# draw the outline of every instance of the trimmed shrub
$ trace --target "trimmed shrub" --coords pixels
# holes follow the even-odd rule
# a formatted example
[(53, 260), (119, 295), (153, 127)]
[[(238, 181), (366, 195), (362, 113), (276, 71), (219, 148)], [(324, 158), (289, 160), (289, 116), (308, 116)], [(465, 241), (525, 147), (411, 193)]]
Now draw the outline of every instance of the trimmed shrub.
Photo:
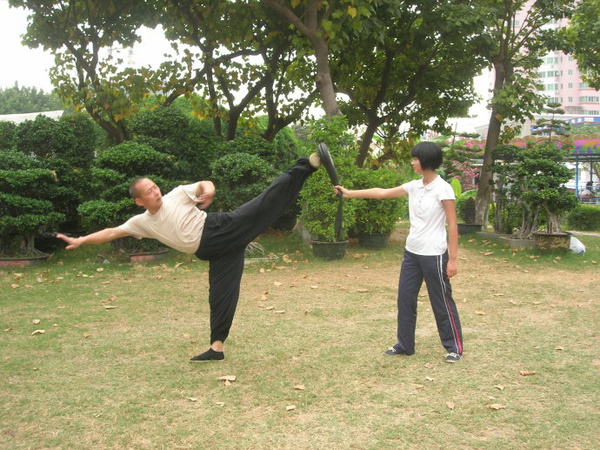
[(567, 219), (568, 224), (571, 229), (582, 231), (600, 231), (600, 207), (598, 206), (580, 205), (568, 214)]

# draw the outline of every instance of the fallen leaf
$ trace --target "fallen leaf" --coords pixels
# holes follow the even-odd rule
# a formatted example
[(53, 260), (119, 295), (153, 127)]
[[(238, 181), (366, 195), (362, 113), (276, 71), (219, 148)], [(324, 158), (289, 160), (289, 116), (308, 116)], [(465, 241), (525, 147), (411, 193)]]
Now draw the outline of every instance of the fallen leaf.
[(556, 347), (555, 350), (560, 351), (564, 350), (564, 347), (560, 346), (558, 347)]
[(486, 252), (482, 254), (485, 256), (489, 256), (494, 254), (494, 252)]
[(96, 271), (99, 272), (103, 272), (104, 270), (104, 268), (97, 268)]
[(455, 408), (455, 404), (452, 402), (446, 402), (447, 407), (452, 410), (456, 409)]
[(498, 293), (494, 294), (495, 297), (499, 297), (504, 296), (504, 293)]
[(227, 381), (232, 382), (236, 381), (236, 376), (234, 375), (226, 375), (218, 378), (219, 381)]
[(507, 408), (506, 407), (506, 405), (500, 404), (489, 404), (491, 405), (486, 405), (486, 408), (493, 410), (498, 410)]
[(90, 334), (84, 333), (82, 336), (87, 339), (88, 338), (90, 337)]
[(497, 389), (501, 391), (503, 391), (505, 388), (505, 386), (501, 385), (495, 385), (497, 386), (493, 386)]
[(320, 287), (317, 285), (313, 285), (309, 287), (312, 289), (317, 289)]
[(14, 328), (8, 328), (3, 330), (5, 331), (3, 332), (9, 332), (14, 331)]
[(41, 322), (41, 320), (39, 319), (35, 319), (30, 322), (35, 325), (42, 323)]
[(535, 301), (534, 300), (533, 305), (539, 305), (543, 303), (540, 301)]
[(216, 406), (221, 407), (225, 406), (225, 403), (223, 402), (216, 402)]
[(12, 284), (9, 286), (13, 289), (14, 289), (21, 287), (17, 284)]
[(357, 292), (362, 293), (367, 293), (368, 291), (369, 290), (364, 288), (361, 288), (357, 289)]
[(536, 371), (529, 371), (523, 370), (518, 373), (523, 376), (528, 376), (536, 374)]
[(269, 306), (264, 309), (268, 311), (275, 309), (274, 308), (274, 306)]
[(481, 311), (476, 311), (475, 314), (478, 315), (485, 315), (485, 312)]
[(297, 390), (304, 390), (305, 388), (305, 386), (303, 385), (298, 385), (294, 386), (294, 389)]
[(106, 305), (103, 307), (107, 310), (115, 309), (118, 307), (114, 305)]
[(262, 301), (266, 301), (267, 299), (267, 295), (263, 294), (262, 293), (260, 300)]
[(425, 380), (431, 382), (435, 381), (434, 380), (434, 378), (430, 377), (426, 377)]
[(277, 286), (281, 286), (284, 284), (280, 282), (274, 282), (274, 285)]
[(197, 402), (197, 398), (190, 397), (186, 397), (187, 400), (191, 402)]
[(285, 310), (277, 310), (279, 311), (274, 311), (275, 314), (284, 314), (285, 312)]
[(432, 369), (433, 368), (433, 364), (429, 363), (427, 363), (423, 366), (428, 369)]
[(291, 257), (289, 255), (285, 254), (282, 257), (282, 261), (286, 263), (291, 263), (292, 261)]
[(286, 407), (286, 411), (291, 411), (296, 409), (296, 406), (294, 405), (289, 405), (287, 406)]
[(45, 330), (39, 329), (41, 330), (36, 330), (31, 333), (31, 335), (34, 335), (45, 334)]

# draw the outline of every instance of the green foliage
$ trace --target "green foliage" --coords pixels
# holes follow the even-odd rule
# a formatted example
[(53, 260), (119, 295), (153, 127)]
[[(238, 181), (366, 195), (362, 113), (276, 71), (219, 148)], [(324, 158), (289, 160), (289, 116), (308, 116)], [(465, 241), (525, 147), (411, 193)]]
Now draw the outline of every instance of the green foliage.
[(600, 14), (600, 2), (597, 0), (583, 0), (575, 2), (574, 12), (570, 20), (570, 26), (561, 30), (561, 36), (563, 40), (559, 45), (566, 53), (574, 56), (583, 75), (583, 79), (587, 81), (591, 88), (600, 89), (600, 55), (595, 51), (590, 51), (590, 48), (597, 48), (600, 38), (600, 27), (598, 26)]
[[(389, 234), (395, 229), (401, 216), (407, 213), (407, 198), (395, 198), (393, 199), (354, 199), (350, 200), (355, 206), (356, 222), (354, 226), (355, 231), (360, 234)], [(393, 167), (385, 166), (377, 170), (356, 169), (352, 181), (353, 189), (365, 189), (374, 187), (385, 188), (391, 188), (402, 184), (403, 177), (392, 168)]]
[(32, 157), (18, 152), (1, 152), (0, 168), (0, 254), (6, 256), (30, 256), (35, 254), (34, 241), (36, 235), (54, 228), (65, 220), (64, 214), (55, 212), (53, 204), (48, 199), (56, 195), (56, 175), (47, 169), (40, 168), (40, 163)]
[(600, 207), (596, 206), (579, 205), (570, 212), (567, 217), (569, 227), (571, 229), (583, 231), (600, 231)]
[(130, 122), (130, 129), (134, 136), (136, 142), (147, 144), (153, 147), (156, 151), (176, 157), (173, 177), (182, 180), (195, 180), (208, 178), (210, 174), (210, 165), (216, 156), (221, 153), (221, 140), (215, 132), (211, 121), (197, 119), (180, 102), (176, 105), (155, 109), (144, 109), (133, 116)]
[(10, 150), (14, 148), (15, 144), (16, 126), (13, 122), (5, 121), (0, 121), (0, 151), (5, 150)]
[(212, 171), (211, 179), (217, 187), (217, 193), (214, 208), (220, 211), (230, 211), (252, 199), (263, 191), (275, 177), (277, 173), (268, 162), (257, 156), (245, 153), (236, 153), (224, 156), (214, 161), (211, 167)]
[(459, 196), (456, 197), (456, 209), (459, 219), (468, 224), (475, 224), (475, 205), (476, 207), (475, 199), (477, 194), (477, 190), (471, 190), (463, 193)]
[(147, 144), (138, 143), (134, 141), (127, 141), (112, 147), (99, 154), (96, 160), (96, 165), (102, 168), (111, 169), (124, 174), (129, 177), (150, 176), (159, 174), (166, 176), (173, 174), (175, 161), (174, 157), (157, 151)]
[(500, 209), (511, 203), (520, 205), (522, 216), (522, 222), (519, 233), (521, 237), (529, 237), (532, 232), (536, 231), (539, 225), (545, 223), (546, 232), (556, 232), (560, 230), (559, 215), (575, 208), (577, 204), (577, 200), (573, 194), (569, 193), (564, 185), (571, 177), (571, 171), (564, 164), (566, 151), (558, 147), (552, 142), (545, 141), (534, 145), (530, 144), (525, 149), (514, 146), (500, 146), (495, 149), (494, 155), (495, 159), (494, 168), (497, 178), (495, 187), (498, 205)]
[(58, 110), (62, 109), (62, 104), (59, 98), (54, 93), (46, 94), (43, 90), (39, 90), (35, 87), (19, 87), (18, 82), (13, 87), (4, 89), (0, 87), (0, 114), (11, 114), (32, 113)]
[[(316, 240), (328, 242), (336, 242), (335, 225), (337, 212), (340, 199), (335, 194), (325, 168), (317, 171), (307, 180), (301, 193), (303, 226), (311, 235)], [(352, 176), (356, 168), (353, 162), (353, 156), (354, 152), (352, 135), (347, 132), (347, 120), (342, 116), (336, 117), (326, 117), (311, 124), (311, 132), (308, 140), (305, 144), (307, 154), (316, 151), (319, 142), (323, 142), (328, 146), (336, 167), (340, 180), (348, 180), (346, 187), (352, 188)], [(356, 217), (353, 203), (344, 201), (342, 224), (339, 240), (343, 240), (347, 238), (348, 231), (354, 224)]]

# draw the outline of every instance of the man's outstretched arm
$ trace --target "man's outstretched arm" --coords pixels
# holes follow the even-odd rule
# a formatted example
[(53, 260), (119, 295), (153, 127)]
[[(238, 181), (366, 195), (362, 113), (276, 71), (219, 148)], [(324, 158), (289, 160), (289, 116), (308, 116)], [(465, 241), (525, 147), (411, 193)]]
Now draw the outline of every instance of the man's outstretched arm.
[(107, 228), (88, 235), (75, 238), (67, 236), (63, 234), (57, 234), (56, 237), (63, 240), (68, 244), (66, 248), (68, 250), (74, 249), (84, 244), (92, 244), (96, 245), (112, 241), (118, 238), (126, 237), (131, 235), (122, 230), (118, 227), (113, 228)]

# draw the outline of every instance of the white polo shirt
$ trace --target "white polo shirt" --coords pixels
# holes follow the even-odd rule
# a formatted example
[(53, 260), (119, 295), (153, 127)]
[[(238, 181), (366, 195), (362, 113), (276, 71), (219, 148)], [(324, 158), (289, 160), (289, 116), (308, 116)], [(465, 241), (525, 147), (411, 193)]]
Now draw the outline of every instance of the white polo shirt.
[(405, 246), (406, 250), (419, 255), (434, 256), (443, 254), (447, 249), (446, 217), (442, 202), (444, 200), (455, 200), (455, 195), (451, 185), (444, 180), (438, 175), (432, 182), (425, 186), (422, 179), (411, 181), (402, 185), (408, 195), (410, 222), (410, 229)]
[(194, 254), (199, 246), (206, 217), (206, 212), (197, 208), (195, 199), (198, 183), (179, 186), (163, 196), (160, 209), (154, 215), (147, 211), (131, 218), (119, 227), (124, 231), (139, 239), (144, 238), (154, 238), (168, 246), (185, 253)]

